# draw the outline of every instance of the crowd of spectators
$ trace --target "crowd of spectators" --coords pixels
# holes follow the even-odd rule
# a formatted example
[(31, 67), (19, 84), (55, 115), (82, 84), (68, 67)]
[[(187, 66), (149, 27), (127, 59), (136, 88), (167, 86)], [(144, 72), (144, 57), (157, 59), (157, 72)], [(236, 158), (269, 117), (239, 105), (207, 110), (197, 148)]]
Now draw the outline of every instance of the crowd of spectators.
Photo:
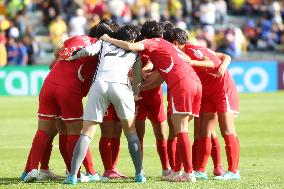
[[(49, 37), (49, 42), (55, 47), (63, 40), (71, 36), (83, 34), (87, 32), (89, 27), (98, 22), (101, 18), (106, 17), (114, 19), (120, 24), (132, 23), (135, 24), (141, 24), (150, 19), (160, 21), (168, 20), (172, 22), (177, 26), (188, 31), (191, 41), (201, 45), (205, 45), (214, 50), (223, 52), (234, 57), (238, 57), (247, 52), (263, 50), (268, 51), (283, 51), (284, 41), (284, 29), (283, 25), (284, 13), (284, 0), (279, 1), (267, 0), (0, 0), (0, 66), (9, 65), (30, 65), (35, 64), (35, 57), (41, 54), (40, 41), (36, 40), (36, 36), (43, 34), (38, 34), (36, 28), (41, 27), (46, 28), (46, 33)], [(30, 18), (36, 13), (40, 13), (39, 24), (34, 24), (30, 23)], [(231, 16), (236, 19), (230, 20)]]

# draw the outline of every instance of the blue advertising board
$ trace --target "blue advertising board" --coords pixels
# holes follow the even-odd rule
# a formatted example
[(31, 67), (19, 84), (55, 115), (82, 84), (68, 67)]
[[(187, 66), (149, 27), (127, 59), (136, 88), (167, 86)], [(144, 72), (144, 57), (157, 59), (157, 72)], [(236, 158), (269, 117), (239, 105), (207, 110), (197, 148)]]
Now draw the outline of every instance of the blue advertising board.
[(238, 90), (240, 92), (270, 92), (277, 91), (278, 89), (278, 78), (277, 73), (278, 75), (278, 70), (277, 62), (275, 61), (242, 61), (238, 62), (234, 61), (230, 64), (229, 69), (229, 71), (235, 82)]

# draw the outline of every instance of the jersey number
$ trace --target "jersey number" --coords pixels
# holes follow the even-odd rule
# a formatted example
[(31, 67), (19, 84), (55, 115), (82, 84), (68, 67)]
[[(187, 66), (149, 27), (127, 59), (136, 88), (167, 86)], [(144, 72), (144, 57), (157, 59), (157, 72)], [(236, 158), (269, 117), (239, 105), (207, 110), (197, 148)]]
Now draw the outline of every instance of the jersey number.
[[(119, 50), (120, 48), (115, 46), (115, 48), (111, 50), (104, 55), (104, 57), (109, 56), (117, 56), (123, 58), (127, 56), (127, 55), (130, 51), (123, 50), (123, 52), (120, 52)], [(117, 55), (120, 54), (122, 55)], [(112, 46), (114, 46), (113, 44)]]

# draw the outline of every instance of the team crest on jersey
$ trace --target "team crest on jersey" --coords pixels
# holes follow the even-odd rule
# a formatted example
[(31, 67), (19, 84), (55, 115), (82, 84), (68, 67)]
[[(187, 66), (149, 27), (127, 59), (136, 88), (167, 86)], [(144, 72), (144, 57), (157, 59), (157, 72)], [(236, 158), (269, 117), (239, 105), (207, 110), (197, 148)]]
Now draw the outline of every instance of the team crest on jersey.
[(203, 54), (199, 49), (197, 50), (195, 49), (191, 49), (194, 53), (195, 56), (200, 59), (203, 58)]

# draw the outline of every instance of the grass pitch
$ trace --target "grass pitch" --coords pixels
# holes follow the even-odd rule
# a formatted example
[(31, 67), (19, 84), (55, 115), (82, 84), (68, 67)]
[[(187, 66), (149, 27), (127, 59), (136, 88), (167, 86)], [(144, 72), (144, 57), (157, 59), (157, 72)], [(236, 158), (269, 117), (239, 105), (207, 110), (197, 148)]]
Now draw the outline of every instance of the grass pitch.
[[(144, 168), (148, 179), (147, 183), (133, 183), (131, 179), (118, 181), (114, 180), (107, 183), (80, 183), (76, 186), (68, 186), (61, 184), (63, 180), (50, 181), (33, 183), (29, 184), (21, 183), (18, 178), (23, 170), (27, 156), (37, 125), (37, 118), (36, 114), (38, 101), (38, 97), (0, 97), (0, 184), (0, 188), (145, 188), (208, 188), (233, 188), (231, 189), (242, 188), (246, 189), (255, 188), (284, 188), (284, 92), (279, 93), (247, 94), (240, 94), (240, 99), (241, 115), (236, 119), (237, 131), (240, 139), (241, 145), (240, 172), (242, 177), (240, 181), (218, 181), (212, 180), (212, 164), (211, 159), (207, 168), (210, 178), (208, 181), (198, 181), (194, 184), (186, 183), (171, 183), (160, 180), (161, 171), (161, 167), (155, 147), (155, 141), (151, 127), (148, 122), (147, 126), (145, 139), (144, 156)], [(128, 152), (125, 137), (122, 135), (122, 143), (118, 168), (125, 174), (131, 176), (135, 173)], [(57, 173), (63, 175), (65, 170), (64, 164), (58, 149), (58, 138), (56, 137), (54, 143), (54, 147), (50, 163), (50, 167)], [(103, 169), (98, 150), (98, 141), (100, 132), (98, 131), (94, 140), (91, 146), (94, 159), (95, 167), (101, 174)], [(224, 146), (223, 140), (220, 138), (222, 148), (223, 164), (226, 166)], [(192, 125), (190, 131), (192, 134)]]

